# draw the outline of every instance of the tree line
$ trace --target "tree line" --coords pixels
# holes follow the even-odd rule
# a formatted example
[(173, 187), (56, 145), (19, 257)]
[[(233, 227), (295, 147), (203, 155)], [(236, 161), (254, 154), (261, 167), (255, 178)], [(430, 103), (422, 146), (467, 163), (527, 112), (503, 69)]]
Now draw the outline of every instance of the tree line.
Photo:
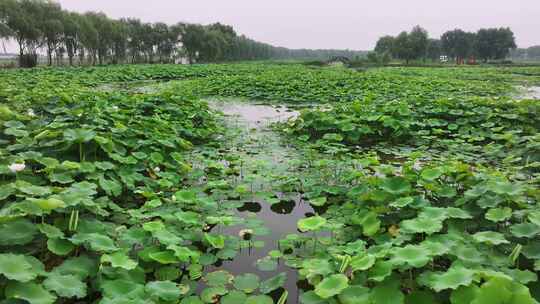
[(478, 58), (486, 62), (489, 60), (505, 59), (516, 46), (514, 34), (510, 28), (493, 28), (481, 29), (476, 32), (467, 32), (460, 29), (456, 29), (445, 32), (439, 39), (430, 38), (426, 30), (419, 26), (415, 26), (410, 32), (404, 31), (396, 36), (382, 36), (377, 42), (375, 49), (375, 53), (385, 56), (405, 60), (407, 64), (412, 60), (426, 59), (437, 60), (443, 55), (451, 59), (455, 60), (458, 64), (469, 58), (474, 60)]
[(364, 53), (347, 50), (316, 50), (300, 49), (294, 50), (259, 42), (237, 34), (231, 26), (218, 23), (207, 25), (185, 23), (181, 22), (171, 25), (160, 22), (148, 23), (135, 18), (112, 19), (103, 13), (91, 12), (81, 14), (64, 10), (57, 2), (42, 0), (0, 0), (0, 39), (14, 40), (18, 46), (18, 55), (21, 66), (35, 66), (39, 52), (45, 52), (49, 65), (67, 63), (71, 65), (76, 64), (162, 63), (170, 63), (181, 59), (190, 63), (197, 62), (212, 62), (275, 59), (324, 59), (336, 56), (353, 57)]

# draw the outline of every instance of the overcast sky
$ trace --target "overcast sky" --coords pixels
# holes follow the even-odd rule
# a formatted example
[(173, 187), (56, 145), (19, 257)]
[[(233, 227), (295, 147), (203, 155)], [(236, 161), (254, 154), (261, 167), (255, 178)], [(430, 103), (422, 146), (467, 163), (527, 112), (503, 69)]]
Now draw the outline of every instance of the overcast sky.
[(216, 22), (232, 25), (238, 32), (256, 40), (290, 48), (343, 48), (364, 50), (373, 48), (379, 36), (388, 34), (395, 35), (418, 24), (427, 29), (431, 36), (438, 37), (445, 31), (459, 27), (465, 30), (474, 31), (481, 27), (510, 26), (515, 33), (519, 48), (540, 44), (540, 0), (514, 0), (510, 1), (492, 0), (343, 0), (59, 0), (63, 8), (82, 12), (90, 10), (101, 11), (114, 18), (127, 17), (137, 17), (143, 20), (152, 22), (161, 21), (171, 24), (180, 21), (206, 24)]

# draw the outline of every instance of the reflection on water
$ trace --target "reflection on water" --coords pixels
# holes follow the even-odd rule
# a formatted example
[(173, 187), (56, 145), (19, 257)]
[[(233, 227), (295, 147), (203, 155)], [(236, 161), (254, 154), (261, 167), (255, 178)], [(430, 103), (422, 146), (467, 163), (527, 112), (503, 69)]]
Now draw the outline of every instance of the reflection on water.
[[(261, 221), (268, 233), (261, 235), (253, 235), (253, 242), (265, 242), (256, 248), (242, 248), (233, 259), (221, 261), (204, 269), (206, 273), (218, 270), (226, 270), (234, 275), (249, 273), (257, 274), (262, 282), (282, 272), (287, 273), (287, 280), (283, 287), (268, 294), (277, 301), (285, 289), (289, 292), (287, 304), (298, 304), (299, 290), (298, 274), (296, 270), (285, 265), (283, 260), (278, 260), (277, 270), (269, 271), (260, 271), (256, 265), (257, 261), (268, 256), (269, 251), (278, 250), (278, 241), (290, 234), (299, 233), (297, 229), (297, 222), (307, 214), (315, 212), (309, 203), (305, 202), (300, 193), (291, 193), (283, 194), (271, 177), (275, 174), (283, 174), (290, 170), (288, 161), (300, 157), (297, 151), (280, 143), (279, 136), (270, 130), (269, 125), (276, 122), (283, 122), (291, 118), (297, 117), (300, 113), (283, 106), (270, 106), (229, 100), (223, 101), (209, 101), (211, 107), (224, 113), (229, 124), (237, 129), (241, 130), (234, 140), (231, 149), (224, 151), (229, 156), (239, 157), (244, 165), (240, 171), (239, 179), (252, 175), (256, 175), (263, 180), (255, 180), (255, 188), (265, 191), (271, 195), (254, 196), (247, 199), (233, 210), (237, 216), (244, 219)], [(247, 228), (243, 225), (217, 227), (221, 233), (237, 237), (242, 229)], [(261, 166), (253, 165), (261, 162), (265, 164)]]
[(533, 86), (529, 87), (519, 86), (516, 88), (520, 91), (518, 94), (517, 98), (520, 99), (540, 99), (540, 86)]
[(284, 106), (275, 106), (256, 104), (228, 100), (226, 101), (211, 101), (210, 106), (221, 111), (225, 114), (239, 119), (250, 128), (267, 127), (269, 124), (277, 122), (283, 122), (287, 120), (298, 116), (299, 112), (288, 108)]

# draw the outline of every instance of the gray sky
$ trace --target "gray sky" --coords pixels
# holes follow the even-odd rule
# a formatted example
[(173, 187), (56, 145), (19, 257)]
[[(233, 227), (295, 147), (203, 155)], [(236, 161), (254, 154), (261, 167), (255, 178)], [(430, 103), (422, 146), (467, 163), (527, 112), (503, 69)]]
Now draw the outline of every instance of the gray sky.
[(174, 23), (181, 21), (207, 24), (219, 21), (234, 26), (237, 32), (259, 41), (292, 48), (327, 48), (372, 49), (378, 37), (387, 34), (395, 35), (418, 24), (427, 29), (431, 36), (439, 37), (444, 31), (458, 27), (465, 30), (474, 31), (481, 27), (510, 26), (515, 33), (519, 48), (540, 44), (540, 0), (515, 0), (511, 1), (491, 0), (375, 0), (368, 1), (354, 0), (184, 0), (60, 0), (62, 8), (82, 12), (90, 10), (101, 11), (114, 18), (125, 17), (138, 17), (144, 21)]

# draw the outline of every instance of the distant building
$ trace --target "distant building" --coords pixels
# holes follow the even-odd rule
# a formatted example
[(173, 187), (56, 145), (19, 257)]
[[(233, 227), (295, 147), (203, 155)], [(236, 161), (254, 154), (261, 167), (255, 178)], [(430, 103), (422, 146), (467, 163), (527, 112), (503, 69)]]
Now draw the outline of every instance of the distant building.
[(441, 55), (440, 58), (440, 62), (443, 63), (447, 63), (448, 61), (448, 56), (446, 55)]

